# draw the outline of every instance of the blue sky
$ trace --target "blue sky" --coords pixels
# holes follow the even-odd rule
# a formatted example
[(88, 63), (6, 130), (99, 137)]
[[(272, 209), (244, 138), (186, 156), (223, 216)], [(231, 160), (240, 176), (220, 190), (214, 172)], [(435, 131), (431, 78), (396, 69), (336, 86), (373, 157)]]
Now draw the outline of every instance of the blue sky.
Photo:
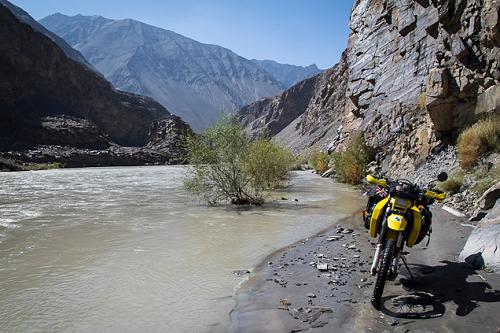
[(321, 68), (329, 68), (337, 62), (347, 43), (349, 16), (353, 0), (140, 0), (42, 0), (10, 0), (15, 4), (23, 8), (36, 19), (58, 12), (68, 15), (101, 15), (113, 19), (132, 18), (153, 25), (171, 30), (204, 43), (216, 44), (230, 49), (247, 58), (270, 59), (285, 63), (304, 65), (315, 63)]

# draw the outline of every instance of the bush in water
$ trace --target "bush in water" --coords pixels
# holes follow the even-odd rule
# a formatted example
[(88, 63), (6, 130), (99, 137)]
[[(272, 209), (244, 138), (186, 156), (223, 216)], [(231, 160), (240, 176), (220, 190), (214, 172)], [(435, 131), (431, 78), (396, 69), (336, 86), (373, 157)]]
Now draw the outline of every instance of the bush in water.
[(188, 152), (191, 165), (185, 180), (185, 186), (190, 192), (203, 198), (211, 205), (224, 201), (229, 201), (234, 204), (261, 204), (267, 191), (275, 188), (281, 185), (294, 161), (292, 153), (269, 139), (261, 138), (254, 141), (250, 141), (239, 124), (229, 120), (223, 120), (213, 127), (208, 129), (202, 134), (198, 136), (193, 136), (188, 139)]

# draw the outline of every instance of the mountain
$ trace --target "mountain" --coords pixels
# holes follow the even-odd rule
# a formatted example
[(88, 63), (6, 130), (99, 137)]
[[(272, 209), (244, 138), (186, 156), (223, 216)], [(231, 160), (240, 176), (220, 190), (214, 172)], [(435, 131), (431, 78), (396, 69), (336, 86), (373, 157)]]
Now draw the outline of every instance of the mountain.
[(40, 20), (41, 24), (62, 38), (75, 48), (118, 89), (152, 97), (189, 123), (196, 130), (203, 129), (219, 119), (221, 115), (234, 111), (245, 105), (264, 97), (274, 96), (282, 92), (284, 87), (267, 72), (252, 62), (220, 46), (203, 44), (173, 32), (142, 23), (131, 19), (113, 20), (97, 16), (67, 16), (60, 14), (55, 14)]
[(7, 7), (16, 18), (22, 22), (31, 26), (34, 30), (39, 32), (47, 36), (59, 46), (64, 52), (67, 56), (73, 59), (90, 68), (92, 67), (83, 56), (81, 53), (74, 49), (70, 46), (61, 38), (41, 25), (26, 12), (22, 9), (14, 5), (6, 0), (0, 0), (0, 5)]
[(362, 132), (368, 145), (378, 150), (377, 161), (384, 171), (408, 173), (422, 165), (430, 154), (453, 144), (461, 130), (477, 120), (500, 111), (500, 38), (499, 5), (494, 0), (472, 1), (402, 0), (397, 2), (386, 0), (382, 1), (356, 0), (353, 8), (350, 21), (350, 34), (347, 48), (336, 66), (285, 91), (282, 95), (256, 102), (239, 111), (238, 116), (250, 134), (255, 135), (266, 132), (273, 133), (278, 140), (298, 151), (314, 146), (328, 151), (340, 151), (348, 145), (354, 134)]
[(289, 88), (299, 82), (306, 79), (316, 75), (323, 71), (314, 64), (305, 67), (287, 64), (282, 64), (272, 60), (260, 60), (252, 59), (251, 61), (258, 65), (273, 76), (277, 80), (281, 83), (287, 88)]
[(0, 5), (0, 146), (1, 156), (27, 162), (63, 162), (71, 166), (92, 165), (162, 163), (179, 159), (180, 151), (174, 149), (179, 142), (171, 142), (171, 138), (177, 138), (179, 133), (188, 133), (190, 128), (177, 117), (172, 115), (162, 106), (150, 98), (114, 90), (110, 83), (82, 63), (73, 59), (55, 42), (29, 24), (32, 20), (25, 12), (20, 20), (16, 14), (20, 12), (3, 1)]

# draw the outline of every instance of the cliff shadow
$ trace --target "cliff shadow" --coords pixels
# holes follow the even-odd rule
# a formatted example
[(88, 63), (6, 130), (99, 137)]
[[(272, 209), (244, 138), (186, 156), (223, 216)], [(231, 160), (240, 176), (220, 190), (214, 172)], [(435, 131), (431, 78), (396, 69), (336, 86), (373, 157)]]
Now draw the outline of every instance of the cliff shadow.
[[(483, 302), (500, 302), (500, 290), (493, 289), (491, 285), (467, 263), (443, 261), (444, 265), (433, 266), (419, 265), (409, 265), (415, 279), (400, 278), (401, 286), (409, 293), (402, 295), (395, 295), (384, 297), (382, 301), (382, 311), (388, 315), (400, 318), (429, 319), (442, 316), (446, 310), (445, 303), (453, 302), (457, 305), (456, 316), (466, 316)], [(468, 279), (474, 276), (482, 280), (479, 282), (469, 282)]]

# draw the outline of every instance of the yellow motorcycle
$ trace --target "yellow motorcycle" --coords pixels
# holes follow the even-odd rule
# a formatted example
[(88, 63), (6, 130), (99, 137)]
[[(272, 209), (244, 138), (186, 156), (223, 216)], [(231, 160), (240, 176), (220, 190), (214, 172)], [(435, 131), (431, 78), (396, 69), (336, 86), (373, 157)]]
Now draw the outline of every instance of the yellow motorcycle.
[[(368, 183), (376, 185), (370, 193), (367, 207), (364, 212), (365, 225), (369, 230), (370, 236), (374, 238), (378, 237), (372, 265), (370, 271), (372, 275), (377, 275), (376, 281), (371, 301), (372, 305), (379, 311), (382, 296), (386, 280), (393, 280), (397, 277), (401, 259), (407, 268), (407, 265), (403, 249), (405, 245), (410, 248), (421, 241), (426, 235), (430, 237), (432, 231), (431, 224), (432, 215), (429, 209), (430, 205), (436, 201), (441, 202), (446, 198), (446, 193), (433, 189), (433, 183), (426, 189), (422, 189), (417, 185), (405, 179), (390, 180), (386, 179), (378, 179), (369, 174), (366, 179)], [(437, 181), (444, 181), (449, 177), (443, 172), (437, 176)]]

